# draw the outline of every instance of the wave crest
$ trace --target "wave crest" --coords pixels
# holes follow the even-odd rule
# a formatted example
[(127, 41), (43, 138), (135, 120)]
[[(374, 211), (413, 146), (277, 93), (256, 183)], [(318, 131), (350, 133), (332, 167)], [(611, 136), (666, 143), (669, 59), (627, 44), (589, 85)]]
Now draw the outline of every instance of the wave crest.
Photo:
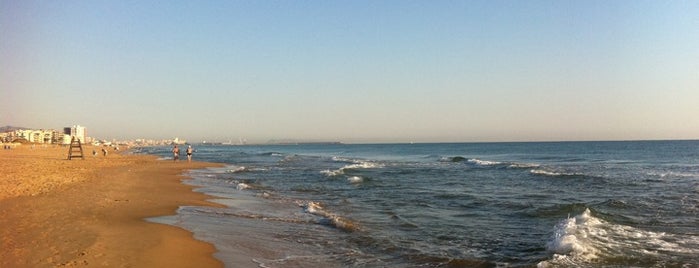
[(536, 168), (540, 166), (539, 164), (529, 163), (509, 162), (505, 162), (486, 160), (475, 158), (469, 158), (469, 159), (459, 156), (453, 157), (444, 157), (439, 160), (442, 162), (466, 162), (477, 166), (484, 167), (491, 167), (506, 168), (517, 169)]
[(531, 174), (538, 175), (556, 177), (578, 176), (583, 176), (585, 175), (581, 173), (569, 172), (559, 172), (546, 169), (533, 169), (529, 171)]
[(344, 231), (351, 232), (358, 230), (358, 225), (354, 222), (348, 219), (327, 211), (319, 202), (308, 202), (304, 204), (300, 204), (304, 209), (308, 213), (322, 217), (318, 222), (320, 224), (332, 226), (339, 229)]
[(539, 263), (538, 267), (563, 266), (584, 266), (592, 264), (608, 264), (612, 265), (627, 264), (624, 256), (647, 256), (651, 258), (667, 259), (674, 255), (696, 256), (699, 252), (699, 236), (678, 235), (661, 232), (655, 232), (643, 230), (628, 226), (611, 223), (594, 216), (588, 207), (584, 212), (577, 216), (560, 221), (554, 228), (553, 236), (546, 246), (547, 250), (554, 255), (551, 259)]
[(225, 171), (228, 173), (240, 173), (245, 172), (250, 170), (244, 166), (235, 166)]
[(242, 183), (238, 183), (236, 188), (238, 189), (236, 190), (243, 190), (253, 188), (248, 184), (244, 183), (240, 182)]
[(444, 157), (440, 158), (440, 162), (462, 162), (467, 160), (467, 158), (460, 156), (455, 156), (451, 157)]
[(472, 163), (479, 166), (493, 166), (503, 164), (502, 162), (492, 161), (478, 159), (472, 158), (474, 159), (468, 159), (467, 162)]
[(346, 165), (338, 169), (334, 170), (322, 170), (321, 173), (326, 175), (330, 177), (342, 175), (346, 174), (347, 171), (361, 169), (383, 168), (384, 166), (383, 164), (369, 161), (365, 161), (355, 160), (352, 164)]

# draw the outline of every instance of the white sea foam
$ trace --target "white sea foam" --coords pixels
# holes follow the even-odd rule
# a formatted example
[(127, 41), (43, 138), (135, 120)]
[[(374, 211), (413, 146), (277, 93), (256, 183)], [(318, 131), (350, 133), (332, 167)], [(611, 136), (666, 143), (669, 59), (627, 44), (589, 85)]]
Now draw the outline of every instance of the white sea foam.
[(599, 251), (592, 244), (592, 240), (588, 239), (590, 234), (593, 234), (600, 230), (599, 226), (603, 223), (598, 219), (592, 216), (590, 210), (586, 209), (581, 215), (561, 221), (555, 228), (553, 239), (547, 243), (547, 250), (557, 254), (573, 254), (577, 257), (588, 260), (597, 258)]
[(553, 254), (552, 259), (539, 262), (538, 267), (563, 266), (579, 266), (594, 263), (604, 263), (602, 259), (635, 255), (655, 256), (669, 253), (676, 254), (685, 254), (690, 256), (699, 254), (699, 236), (675, 235), (662, 232), (654, 232), (639, 229), (629, 226), (613, 224), (593, 216), (590, 210), (586, 209), (582, 214), (563, 220), (555, 226), (553, 236), (546, 246), (547, 250)]
[(243, 166), (235, 166), (237, 167), (233, 167), (230, 169), (226, 170), (227, 173), (238, 173), (247, 171), (249, 170), (245, 167)]
[(563, 176), (581, 176), (584, 174), (580, 173), (576, 173), (560, 172), (544, 169), (538, 168), (540, 169), (534, 169), (530, 170), (531, 175), (532, 174), (539, 175), (556, 177)]
[(237, 185), (237, 189), (240, 190), (250, 189), (252, 187), (248, 184), (244, 183), (238, 183)]
[(332, 170), (323, 170), (319, 173), (321, 173), (329, 177), (337, 176), (340, 175), (344, 174), (344, 169), (340, 168), (342, 169)]
[(322, 170), (321, 173), (326, 175), (330, 177), (334, 176), (343, 175), (347, 170), (358, 169), (365, 169), (380, 168), (384, 167), (384, 165), (379, 163), (368, 161), (354, 161), (354, 163), (352, 164), (347, 165), (335, 170)]
[(343, 217), (327, 211), (319, 202), (308, 202), (300, 204), (304, 208), (306, 212), (323, 217), (319, 222), (321, 224), (325, 224), (330, 225), (342, 230), (347, 231), (354, 231), (358, 229), (357, 225), (352, 221)]
[(565, 174), (561, 173), (546, 170), (542, 169), (533, 169), (529, 171), (531, 174), (549, 176), (561, 176)]
[(365, 169), (374, 168), (380, 168), (384, 167), (384, 165), (379, 163), (367, 161), (359, 161), (356, 163), (345, 167), (349, 169), (356, 168), (361, 168)]
[[(485, 160), (474, 158), (464, 159), (467, 162), (478, 166), (496, 166), (500, 165), (505, 166), (508, 168), (518, 169), (533, 168), (537, 168), (540, 166), (539, 164), (529, 163), (505, 162)], [(455, 159), (463, 159), (462, 157), (446, 157), (448, 158), (443, 158), (439, 161), (444, 161), (455, 162), (454, 158)]]
[(676, 172), (649, 172), (648, 175), (662, 178), (671, 177), (680, 177), (684, 178), (695, 177), (699, 177), (699, 174), (686, 173)]
[(323, 211), (322, 207), (319, 202), (308, 202), (304, 204), (301, 204), (303, 205), (307, 213), (315, 214), (319, 213)]
[(348, 180), (351, 183), (356, 184), (361, 183), (365, 180), (362, 177), (358, 176), (351, 176), (353, 177), (349, 177)]
[(474, 159), (470, 159), (466, 160), (470, 163), (472, 163), (481, 166), (487, 166), (498, 165), (502, 164), (502, 162), (492, 161), (483, 160), (472, 158)]
[(531, 168), (537, 168), (541, 165), (538, 164), (528, 163), (512, 163), (507, 167), (510, 168), (522, 169)]
[(351, 159), (338, 156), (333, 156), (332, 159), (333, 161), (342, 162), (355, 162)]

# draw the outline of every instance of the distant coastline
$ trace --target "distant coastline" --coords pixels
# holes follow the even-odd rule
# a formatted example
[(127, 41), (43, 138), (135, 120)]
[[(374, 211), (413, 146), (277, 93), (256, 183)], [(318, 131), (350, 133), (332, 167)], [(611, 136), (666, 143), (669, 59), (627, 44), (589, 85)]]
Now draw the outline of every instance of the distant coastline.
[(206, 141), (198, 144), (201, 145), (224, 146), (234, 146), (257, 145), (340, 145), (345, 143), (337, 141), (330, 141), (308, 142), (283, 141), (270, 141), (266, 143), (260, 143), (258, 144), (254, 143), (250, 144), (244, 143), (246, 144), (241, 144), (222, 142), (210, 142)]
[(284, 141), (281, 141), (277, 142), (269, 142), (266, 144), (273, 145), (339, 145), (344, 143), (337, 141), (329, 141), (309, 142), (304, 142)]

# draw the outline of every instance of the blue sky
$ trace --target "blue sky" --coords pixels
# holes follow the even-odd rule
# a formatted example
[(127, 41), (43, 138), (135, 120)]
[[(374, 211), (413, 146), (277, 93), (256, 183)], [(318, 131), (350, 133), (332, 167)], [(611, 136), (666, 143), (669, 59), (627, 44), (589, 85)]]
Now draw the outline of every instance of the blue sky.
[(89, 134), (101, 138), (184, 138), (190, 141), (244, 139), (255, 142), (277, 139), (383, 142), (688, 139), (699, 139), (699, 1), (10, 1), (0, 0), (0, 124), (44, 128), (58, 128), (75, 124), (87, 125)]

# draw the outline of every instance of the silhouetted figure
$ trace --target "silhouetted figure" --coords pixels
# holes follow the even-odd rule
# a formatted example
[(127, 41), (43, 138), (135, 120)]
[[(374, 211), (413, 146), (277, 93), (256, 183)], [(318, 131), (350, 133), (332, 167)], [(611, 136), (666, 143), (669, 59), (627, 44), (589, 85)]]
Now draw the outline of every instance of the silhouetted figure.
[(193, 153), (193, 149), (191, 145), (189, 145), (186, 151), (188, 162), (191, 162), (192, 155)]
[(177, 145), (174, 145), (174, 147), (172, 151), (173, 153), (173, 159), (174, 161), (178, 161), (179, 159), (179, 155), (180, 151)]

